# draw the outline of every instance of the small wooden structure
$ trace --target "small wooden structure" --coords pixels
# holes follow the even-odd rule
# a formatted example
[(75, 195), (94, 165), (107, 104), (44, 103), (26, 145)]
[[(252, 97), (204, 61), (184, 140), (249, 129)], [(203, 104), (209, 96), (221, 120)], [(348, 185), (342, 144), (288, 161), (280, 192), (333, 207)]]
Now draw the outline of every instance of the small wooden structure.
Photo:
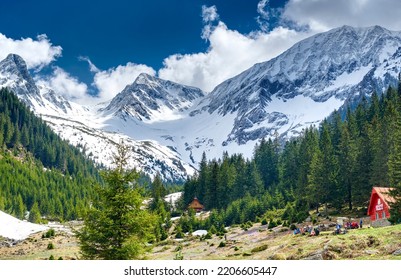
[(188, 205), (188, 208), (194, 209), (197, 212), (203, 211), (204, 207), (199, 201), (196, 197), (195, 197), (192, 202)]
[(390, 203), (395, 201), (393, 197), (389, 194), (391, 188), (380, 187), (375, 185), (372, 190), (370, 201), (367, 214), (369, 215), (373, 226), (380, 226), (389, 225), (388, 219), (390, 216)]

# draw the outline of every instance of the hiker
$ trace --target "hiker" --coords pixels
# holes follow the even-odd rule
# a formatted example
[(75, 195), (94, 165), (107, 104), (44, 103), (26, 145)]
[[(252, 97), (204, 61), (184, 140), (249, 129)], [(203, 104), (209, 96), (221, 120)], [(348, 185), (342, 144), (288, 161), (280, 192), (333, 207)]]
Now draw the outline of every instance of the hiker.
[(336, 234), (340, 234), (340, 228), (341, 228), (340, 224), (336, 224), (336, 228), (335, 232)]
[(362, 228), (363, 221), (361, 220), (363, 219), (360, 219), (360, 223), (359, 227)]

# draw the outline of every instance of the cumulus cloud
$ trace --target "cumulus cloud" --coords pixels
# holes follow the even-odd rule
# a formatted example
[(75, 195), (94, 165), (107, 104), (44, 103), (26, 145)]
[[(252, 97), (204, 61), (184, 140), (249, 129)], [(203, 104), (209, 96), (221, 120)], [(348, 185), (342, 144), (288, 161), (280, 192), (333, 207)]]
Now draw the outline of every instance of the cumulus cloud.
[(347, 0), (338, 0), (334, 1), (330, 0), (289, 0), (285, 7), (283, 14), (283, 18), (291, 21), (300, 26), (308, 26), (312, 31), (319, 32), (325, 31), (343, 25), (348, 25), (358, 27), (364, 27), (376, 25), (382, 26), (391, 30), (401, 30), (401, 2), (393, 0), (355, 0), (351, 1)]
[(181, 55), (179, 54), (172, 55), (166, 58), (163, 63), (164, 67), (159, 70), (158, 74), (161, 78), (170, 80), (184, 84), (198, 87), (206, 91), (210, 91), (217, 85), (227, 79), (236, 75), (252, 66), (256, 63), (266, 61), (278, 55), (287, 49), (296, 42), (308, 36), (309, 32), (299, 32), (283, 27), (278, 27), (267, 33), (260, 31), (249, 34), (242, 34), (235, 30), (229, 29), (221, 20), (217, 25), (212, 27), (207, 38), (210, 44), (207, 52)]
[(26, 61), (28, 69), (40, 69), (54, 61), (57, 57), (61, 56), (62, 50), (61, 46), (53, 46), (49, 39), (48, 39), (46, 35), (38, 35), (36, 39), (28, 38), (23, 38), (19, 40), (15, 40), (7, 37), (0, 33), (0, 60), (4, 59), (8, 54), (12, 53), (20, 55)]
[[(374, 0), (339, 0), (335, 1), (329, 0), (289, 0), (283, 9), (269, 9), (269, 0), (260, 0), (257, 6), (258, 17), (256, 19), (261, 29), (247, 34), (242, 34), (235, 30), (231, 30), (224, 22), (220, 21), (216, 24), (213, 22), (219, 19), (216, 6), (202, 8), (202, 18), (205, 25), (201, 37), (209, 42), (209, 49), (205, 52), (190, 54), (175, 54), (168, 57), (163, 61), (164, 67), (157, 72), (161, 78), (168, 79), (188, 85), (196, 86), (209, 92), (217, 85), (227, 79), (236, 75), (252, 66), (256, 63), (266, 61), (278, 55), (300, 40), (310, 36), (345, 24), (360, 27), (376, 25), (380, 25), (391, 30), (401, 30), (401, 1), (389, 0), (378, 1)], [(269, 23), (273, 17), (279, 26), (271, 29)]]
[(93, 85), (97, 88), (99, 92), (98, 96), (101, 101), (105, 101), (111, 99), (117, 94), (124, 89), (126, 85), (133, 83), (138, 76), (142, 73), (146, 73), (154, 76), (156, 73), (154, 69), (150, 67), (145, 65), (128, 62), (126, 65), (120, 65), (117, 67), (102, 71), (98, 71), (95, 75)]
[(57, 93), (61, 95), (68, 100), (76, 101), (82, 102), (83, 100), (86, 104), (91, 98), (88, 94), (88, 90), (87, 85), (81, 82), (76, 78), (72, 76), (68, 73), (59, 67), (55, 67), (53, 72), (50, 76), (45, 78), (41, 78), (38, 82), (38, 84), (43, 84), (54, 90)]

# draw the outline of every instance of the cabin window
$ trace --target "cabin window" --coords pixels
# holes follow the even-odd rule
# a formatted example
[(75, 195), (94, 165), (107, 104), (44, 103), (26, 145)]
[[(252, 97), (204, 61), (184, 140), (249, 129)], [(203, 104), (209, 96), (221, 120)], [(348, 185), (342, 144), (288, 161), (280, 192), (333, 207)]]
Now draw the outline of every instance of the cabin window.
[(379, 218), (379, 214), (380, 213), (376, 212), (376, 220), (380, 219)]
[(386, 217), (385, 211), (382, 211), (382, 218), (385, 219)]

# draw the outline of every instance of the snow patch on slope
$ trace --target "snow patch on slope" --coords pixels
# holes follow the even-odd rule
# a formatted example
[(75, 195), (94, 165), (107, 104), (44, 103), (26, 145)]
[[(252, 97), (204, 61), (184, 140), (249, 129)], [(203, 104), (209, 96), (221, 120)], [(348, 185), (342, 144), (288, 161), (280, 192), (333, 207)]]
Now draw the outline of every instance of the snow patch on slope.
[(32, 223), (26, 221), (22, 221), (10, 215), (0, 211), (0, 236), (15, 240), (21, 240), (26, 239), (30, 235), (34, 233), (44, 231), (48, 229), (48, 227)]

